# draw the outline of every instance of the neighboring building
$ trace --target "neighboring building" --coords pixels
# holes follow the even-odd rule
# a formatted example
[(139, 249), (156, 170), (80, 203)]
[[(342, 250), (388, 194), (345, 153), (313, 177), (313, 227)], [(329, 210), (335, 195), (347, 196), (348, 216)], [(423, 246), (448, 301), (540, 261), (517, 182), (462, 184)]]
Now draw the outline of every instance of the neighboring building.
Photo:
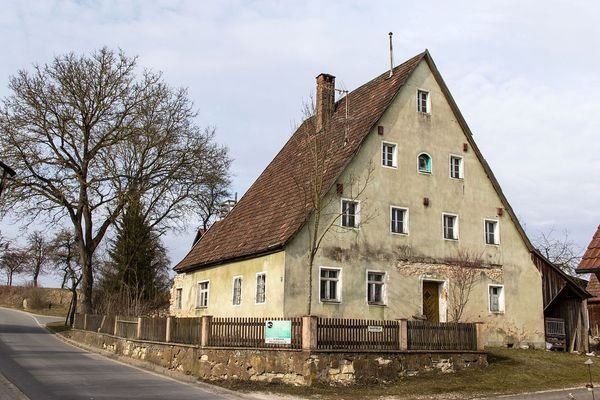
[(600, 225), (599, 225), (582, 258), (579, 265), (576, 270), (577, 273), (584, 274), (591, 273), (587, 289), (587, 290), (593, 297), (588, 300), (589, 325), (592, 332), (596, 336), (600, 335)]
[(588, 333), (588, 324), (587, 301), (592, 295), (585, 290), (585, 281), (569, 275), (556, 266), (538, 251), (534, 250), (531, 255), (542, 276), (542, 286), (546, 342), (553, 345), (553, 348), (568, 351), (578, 351), (589, 352)]
[[(347, 94), (335, 103), (335, 77), (324, 74), (317, 76), (316, 114), (306, 120), (226, 217), (208, 230), (177, 266), (172, 298), (172, 313), (182, 316), (258, 316), (287, 317), (305, 315), (310, 311), (314, 315), (370, 319), (414, 318), (449, 322), (458, 301), (453, 301), (464, 271), (476, 270), (476, 280), (461, 320), (485, 322), (488, 345), (531, 344), (540, 347), (544, 345), (544, 329), (541, 275), (531, 258), (532, 247), (493, 174), (474, 141), (473, 136), (427, 50)], [(312, 292), (309, 282), (311, 228), (318, 214), (324, 227), (332, 223), (316, 253), (312, 270)], [(316, 177), (323, 177), (321, 213), (314, 212), (310, 192)]]

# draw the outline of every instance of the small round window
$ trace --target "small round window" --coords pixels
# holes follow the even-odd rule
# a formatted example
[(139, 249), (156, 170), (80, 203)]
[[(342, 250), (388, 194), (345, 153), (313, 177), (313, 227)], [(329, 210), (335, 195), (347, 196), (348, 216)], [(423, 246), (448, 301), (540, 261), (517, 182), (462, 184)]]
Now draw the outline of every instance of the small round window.
[(418, 172), (425, 173), (431, 173), (431, 157), (426, 153), (422, 153), (418, 155)]

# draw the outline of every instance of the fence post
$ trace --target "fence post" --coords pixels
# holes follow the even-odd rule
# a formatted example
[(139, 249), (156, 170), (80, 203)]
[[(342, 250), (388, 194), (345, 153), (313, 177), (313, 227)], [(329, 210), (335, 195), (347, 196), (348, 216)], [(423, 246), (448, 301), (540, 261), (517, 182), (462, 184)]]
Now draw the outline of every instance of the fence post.
[(476, 350), (479, 351), (484, 351), (485, 342), (484, 335), (484, 323), (482, 322), (477, 322), (475, 323), (476, 327)]
[(113, 336), (117, 336), (118, 326), (118, 315), (115, 315), (114, 330), (113, 334), (115, 335)]
[(104, 326), (106, 320), (106, 316), (104, 315), (103, 315), (102, 320), (100, 326), (97, 330), (97, 332), (100, 332)]
[(403, 351), (407, 351), (408, 349), (408, 320), (406, 319), (401, 319), (400, 318), (398, 328), (399, 326), (399, 350)]
[(201, 319), (201, 331), (200, 346), (202, 347), (206, 347), (209, 345), (210, 339), (209, 341), (211, 331), (210, 327), (212, 319), (212, 316), (202, 316)]
[(316, 316), (302, 316), (302, 350), (313, 350), (317, 349), (317, 330), (318, 320)]
[(84, 314), (84, 319), (83, 330), (87, 330), (87, 313)]
[(76, 328), (77, 326), (79, 325), (77, 325), (80, 314), (79, 313), (75, 313), (73, 322), (73, 326), (71, 327)]
[(167, 342), (171, 342), (171, 333), (172, 329), (173, 317), (172, 316), (168, 316), (166, 320), (166, 326), (165, 341)]
[(137, 339), (141, 339), (142, 335), (142, 317), (138, 317), (137, 320), (137, 330), (136, 337)]

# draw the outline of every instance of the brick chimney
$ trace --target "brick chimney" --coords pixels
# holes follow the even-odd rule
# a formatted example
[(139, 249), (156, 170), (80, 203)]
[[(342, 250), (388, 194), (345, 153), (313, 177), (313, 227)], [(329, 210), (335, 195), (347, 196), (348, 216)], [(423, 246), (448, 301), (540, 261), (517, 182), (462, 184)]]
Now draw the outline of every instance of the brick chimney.
[(326, 126), (334, 111), (335, 95), (335, 76), (322, 73), (316, 78), (317, 83), (316, 100), (316, 126), (317, 132), (321, 131)]

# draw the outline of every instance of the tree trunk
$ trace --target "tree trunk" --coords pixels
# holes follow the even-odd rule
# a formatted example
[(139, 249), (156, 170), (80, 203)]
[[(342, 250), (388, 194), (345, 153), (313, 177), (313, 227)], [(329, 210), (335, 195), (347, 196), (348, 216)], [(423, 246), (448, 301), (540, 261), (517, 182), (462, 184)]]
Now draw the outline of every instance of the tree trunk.
[(37, 264), (34, 268), (33, 275), (33, 287), (38, 287), (38, 279), (40, 270), (40, 266), (38, 265)]
[(92, 251), (84, 244), (80, 244), (80, 249), (81, 253), (80, 256), (82, 272), (81, 301), (83, 313), (91, 314), (93, 308), (92, 299), (93, 279), (92, 256)]
[(67, 316), (69, 323), (70, 326), (73, 326), (77, 305), (77, 292), (76, 288), (72, 288), (72, 297), (71, 304), (68, 315)]

